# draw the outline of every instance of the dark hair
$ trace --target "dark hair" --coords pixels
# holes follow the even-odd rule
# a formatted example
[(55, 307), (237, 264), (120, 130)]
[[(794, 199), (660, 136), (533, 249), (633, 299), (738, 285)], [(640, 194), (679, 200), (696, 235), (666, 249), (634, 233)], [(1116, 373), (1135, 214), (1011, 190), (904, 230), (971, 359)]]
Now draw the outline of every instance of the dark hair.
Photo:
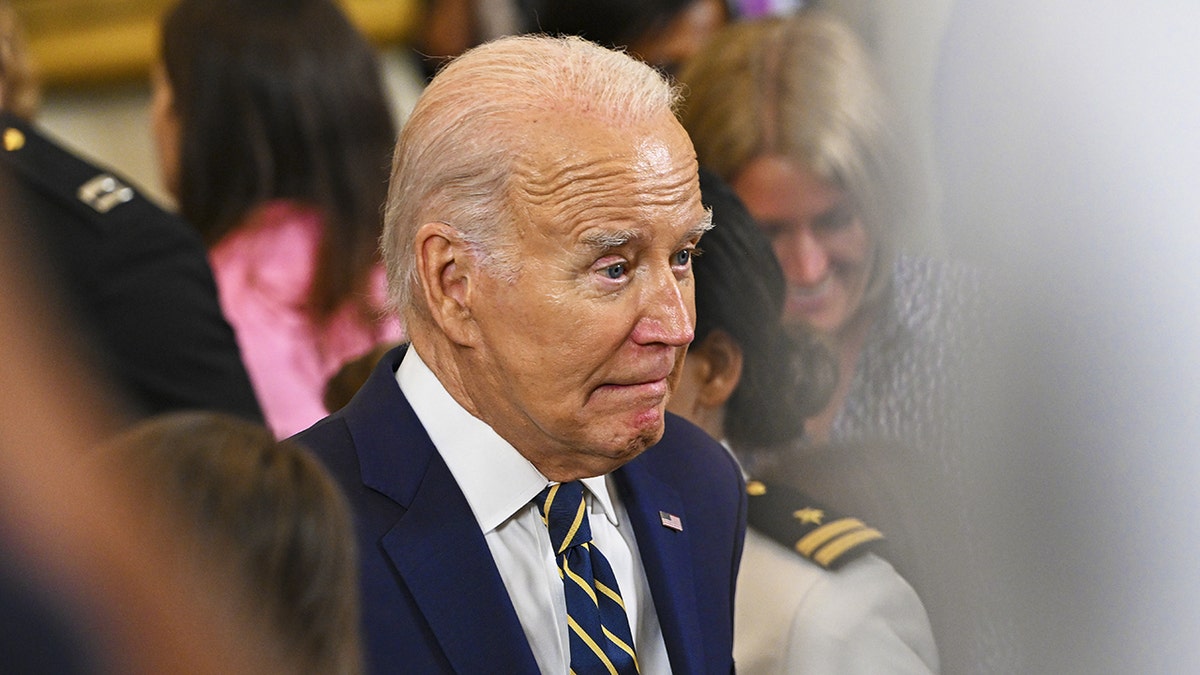
[(591, 0), (587, 2), (579, 2), (575, 0), (540, 0), (534, 4), (539, 7), (536, 14), (536, 30), (551, 34), (576, 35), (610, 48), (626, 47), (649, 32), (663, 29), (672, 18), (691, 4), (695, 0)]
[(320, 319), (327, 316), (346, 300), (363, 296), (377, 253), (395, 130), (376, 55), (365, 38), (332, 0), (183, 0), (164, 16), (160, 49), (180, 126), (179, 207), (211, 246), (236, 227), (253, 207), (271, 199), (293, 199), (315, 206), (323, 213), (324, 229), (307, 309)]
[(193, 537), (204, 560), (232, 577), (237, 608), (271, 626), (287, 659), (295, 657), (298, 672), (356, 674), (361, 666), (356, 548), (350, 510), (338, 486), (312, 453), (291, 441), (276, 442), (268, 428), (223, 413), (171, 413), (143, 421), (104, 444), (102, 459), (119, 469), (132, 481), (132, 492), (150, 508), (162, 509), (187, 526), (183, 535)]
[(836, 365), (827, 349), (809, 332), (790, 333), (780, 324), (785, 292), (785, 279), (769, 242), (729, 185), (710, 171), (700, 169), (701, 200), (712, 210), (714, 227), (703, 236), (694, 269), (697, 318), (694, 344), (699, 344), (714, 331), (724, 331), (738, 344), (743, 354), (742, 376), (725, 407), (724, 434), (733, 445), (764, 449), (802, 437), (805, 419), (824, 407), (835, 378)]

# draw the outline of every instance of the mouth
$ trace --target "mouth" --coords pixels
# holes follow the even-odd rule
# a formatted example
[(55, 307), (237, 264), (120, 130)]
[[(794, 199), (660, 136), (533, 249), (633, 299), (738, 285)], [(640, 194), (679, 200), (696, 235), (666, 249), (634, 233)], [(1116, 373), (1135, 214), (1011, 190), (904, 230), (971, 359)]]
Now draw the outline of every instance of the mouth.
[(674, 364), (672, 363), (661, 367), (643, 372), (616, 378), (612, 381), (603, 384), (597, 388), (596, 393), (608, 393), (625, 395), (640, 399), (664, 399), (668, 393), (668, 384), (670, 376), (674, 369)]
[(814, 286), (805, 286), (789, 285), (787, 289), (786, 306), (791, 312), (810, 313), (819, 311), (827, 303), (833, 287), (833, 277), (828, 277)]
[(668, 391), (668, 385), (666, 377), (656, 380), (624, 384), (605, 384), (598, 388), (598, 393), (614, 393), (632, 397), (638, 399), (656, 400), (666, 398)]

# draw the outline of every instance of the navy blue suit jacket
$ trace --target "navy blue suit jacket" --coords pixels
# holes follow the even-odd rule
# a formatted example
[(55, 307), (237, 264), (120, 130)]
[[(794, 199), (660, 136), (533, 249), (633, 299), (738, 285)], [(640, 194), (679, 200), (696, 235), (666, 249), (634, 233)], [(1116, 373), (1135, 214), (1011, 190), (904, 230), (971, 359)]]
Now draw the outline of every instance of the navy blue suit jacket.
[[(394, 379), (405, 348), (399, 348), (386, 355), (349, 405), (295, 437), (320, 456), (344, 489), (354, 511), (360, 556), (364, 636), (368, 671), (375, 673), (538, 673), (538, 668), (488, 546), (466, 499)], [(726, 451), (696, 427), (669, 415), (663, 440), (612, 474), (636, 537), (674, 673), (730, 673), (732, 669), (732, 603), (745, 526), (746, 503), (739, 470)], [(682, 532), (663, 526), (660, 512), (680, 516)]]

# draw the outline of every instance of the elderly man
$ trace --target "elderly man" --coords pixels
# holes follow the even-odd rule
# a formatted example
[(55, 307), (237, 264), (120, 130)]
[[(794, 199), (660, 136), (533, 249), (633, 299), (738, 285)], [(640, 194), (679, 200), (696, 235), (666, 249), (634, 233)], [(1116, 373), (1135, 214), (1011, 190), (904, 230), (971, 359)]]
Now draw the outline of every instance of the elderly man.
[(675, 91), (652, 69), (618, 52), (574, 38), (514, 37), (477, 47), (448, 66), (430, 83), (409, 119), (396, 149), (383, 242), (393, 300), (403, 315), (412, 344), (385, 357), (350, 405), (297, 437), (320, 454), (346, 489), (357, 516), (368, 663), (374, 672), (450, 673), (729, 673), (732, 668), (732, 595), (744, 534), (745, 501), (738, 469), (725, 451), (696, 428), (664, 412), (695, 328), (691, 256), (712, 219), (701, 204), (693, 147), (674, 116)]

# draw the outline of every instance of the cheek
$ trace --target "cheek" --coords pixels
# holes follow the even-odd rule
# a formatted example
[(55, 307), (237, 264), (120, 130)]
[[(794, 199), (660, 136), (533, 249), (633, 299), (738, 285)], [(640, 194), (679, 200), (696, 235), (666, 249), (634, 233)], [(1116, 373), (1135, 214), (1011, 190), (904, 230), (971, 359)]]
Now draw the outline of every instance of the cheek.
[(777, 235), (770, 238), (771, 245), (776, 259), (782, 265), (789, 259), (790, 247), (788, 237)]
[(861, 224), (856, 224), (829, 235), (823, 241), (831, 259), (846, 266), (855, 267), (866, 267), (872, 255), (873, 246), (866, 230)]
[(581, 298), (578, 294), (562, 294), (544, 288), (540, 293), (526, 295), (525, 299), (500, 305), (499, 314), (503, 323), (492, 328), (503, 342), (506, 361), (531, 382), (540, 382), (539, 390), (551, 398), (558, 397), (565, 403), (566, 392), (580, 392), (581, 386), (619, 347), (628, 333), (621, 318), (615, 315), (616, 303)]
[(177, 120), (169, 108), (169, 103), (165, 103), (160, 97), (156, 96), (152, 105), (151, 114), (152, 131), (157, 152), (161, 179), (165, 188), (173, 195), (178, 197), (178, 183), (179, 163), (178, 159), (179, 133)]

